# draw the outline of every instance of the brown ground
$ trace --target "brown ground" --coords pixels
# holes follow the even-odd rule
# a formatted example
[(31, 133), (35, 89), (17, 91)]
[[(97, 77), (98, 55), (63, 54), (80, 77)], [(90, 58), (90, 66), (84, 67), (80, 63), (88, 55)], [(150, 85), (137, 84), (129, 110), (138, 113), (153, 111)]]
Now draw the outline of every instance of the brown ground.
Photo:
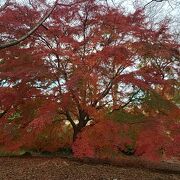
[(175, 173), (171, 172), (164, 171), (156, 172), (149, 169), (140, 168), (120, 167), (109, 165), (96, 164), (77, 162), (71, 160), (55, 157), (57, 158), (42, 158), (38, 157), (30, 158), (32, 157), (16, 158), (4, 157), (0, 159), (0, 180), (67, 180), (125, 180), (180, 180), (180, 172), (176, 171)]

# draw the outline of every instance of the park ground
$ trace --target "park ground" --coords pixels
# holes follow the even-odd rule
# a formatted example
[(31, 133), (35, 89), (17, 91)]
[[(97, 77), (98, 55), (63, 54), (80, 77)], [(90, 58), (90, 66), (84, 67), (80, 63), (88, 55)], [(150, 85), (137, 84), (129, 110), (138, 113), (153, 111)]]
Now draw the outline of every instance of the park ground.
[(71, 159), (62, 158), (58, 157), (45, 157), (47, 158), (39, 157), (0, 157), (0, 180), (67, 180), (126, 180), (180, 180), (180, 172), (176, 166), (176, 171), (159, 170), (155, 169), (139, 167), (117, 166), (111, 164), (86, 162), (79, 161), (75, 161)]

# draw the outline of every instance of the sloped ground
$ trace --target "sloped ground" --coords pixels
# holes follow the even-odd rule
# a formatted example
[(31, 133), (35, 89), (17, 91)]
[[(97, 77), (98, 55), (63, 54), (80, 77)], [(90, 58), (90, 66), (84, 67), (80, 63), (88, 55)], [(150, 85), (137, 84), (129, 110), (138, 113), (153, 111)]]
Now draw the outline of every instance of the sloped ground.
[(180, 180), (180, 171), (173, 172), (161, 171), (154, 171), (141, 167), (142, 168), (134, 167), (119, 167), (106, 164), (92, 163), (86, 163), (78, 161), (74, 161), (67, 159), (55, 157), (53, 158), (31, 157), (23, 157), (18, 158), (2, 157), (0, 160), (0, 180), (67, 180), (125, 180)]

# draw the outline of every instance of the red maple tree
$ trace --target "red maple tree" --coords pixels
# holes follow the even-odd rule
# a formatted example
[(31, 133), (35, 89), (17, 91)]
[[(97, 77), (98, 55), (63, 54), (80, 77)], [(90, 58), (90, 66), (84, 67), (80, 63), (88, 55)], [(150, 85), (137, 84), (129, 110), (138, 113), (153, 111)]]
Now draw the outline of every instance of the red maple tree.
[[(7, 48), (0, 51), (0, 74), (1, 120), (1, 128), (9, 124), (9, 117), (13, 117), (11, 122), (12, 126), (17, 123), (16, 118), (21, 126), (21, 137), (26, 136), (31, 131), (39, 131), (48, 125), (54, 123), (54, 119), (59, 122), (64, 121), (68, 121), (71, 125), (73, 129), (73, 140), (75, 141), (78, 135), (84, 127), (90, 124), (106, 123), (105, 119), (109, 119), (107, 112), (120, 110), (124, 109), (130, 113), (135, 105), (141, 110), (147, 118), (155, 127), (151, 132), (161, 131), (162, 138), (157, 139), (157, 144), (166, 139), (163, 135), (165, 132), (163, 122), (159, 127), (159, 123), (166, 120), (158, 108), (152, 109), (143, 102), (144, 97), (149, 93), (156, 93), (168, 100), (169, 94), (177, 84), (178, 71), (179, 45), (168, 31), (167, 22), (163, 22), (153, 27), (151, 23), (147, 21), (142, 10), (138, 9), (134, 12), (128, 14), (117, 8), (110, 7), (103, 3), (98, 2), (94, 0), (78, 1), (74, 0), (70, 4), (64, 5), (57, 2), (55, 7), (51, 13), (49, 19), (45, 21), (25, 40), (18, 45)], [(28, 29), (34, 25), (37, 18), (44, 12), (43, 8), (38, 8), (37, 2), (32, 1), (31, 6), (12, 4), (3, 11), (0, 15), (0, 32), (2, 35), (0, 41), (4, 43), (8, 39), (17, 39), (27, 33)], [(138, 154), (143, 150), (144, 146), (149, 146), (153, 140), (148, 141), (149, 136), (155, 137), (150, 132), (148, 138), (142, 133), (146, 133), (146, 128), (143, 128), (136, 145), (141, 149)], [(31, 117), (28, 112), (23, 114), (22, 106), (28, 102), (32, 102), (25, 108), (30, 108), (34, 102), (33, 109)], [(180, 124), (176, 117), (171, 124), (171, 129), (175, 128)], [(176, 134), (173, 138), (178, 140), (179, 133), (174, 133)], [(19, 119), (13, 114), (20, 112)], [(102, 126), (101, 131), (104, 133), (106, 125)], [(155, 117), (159, 117), (158, 121), (154, 124)], [(47, 6), (43, 0), (41, 6)], [(178, 107), (175, 113), (179, 115)], [(151, 152), (152, 145), (150, 149), (145, 152)], [(148, 142), (142, 145), (143, 140)], [(173, 151), (178, 152), (179, 148)], [(94, 151), (89, 154), (93, 155)], [(36, 103), (40, 101), (38, 105)]]

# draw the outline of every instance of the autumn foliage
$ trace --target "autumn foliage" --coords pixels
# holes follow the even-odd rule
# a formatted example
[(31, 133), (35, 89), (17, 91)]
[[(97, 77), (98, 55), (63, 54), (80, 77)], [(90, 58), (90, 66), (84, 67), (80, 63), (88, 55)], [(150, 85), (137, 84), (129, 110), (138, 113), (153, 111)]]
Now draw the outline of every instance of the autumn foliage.
[[(179, 50), (179, 44), (169, 32), (167, 20), (157, 24), (153, 24), (145, 17), (143, 10), (139, 9), (131, 13), (127, 13), (120, 9), (109, 6), (102, 1), (88, 0), (78, 1), (74, 0), (67, 5), (56, 1), (52, 12), (47, 20), (43, 22), (35, 32), (16, 46), (0, 49), (0, 148), (13, 151), (19, 149), (38, 149), (42, 151), (55, 151), (64, 146), (71, 146), (76, 157), (115, 158), (126, 155), (141, 156), (152, 160), (180, 155), (180, 140), (179, 123), (180, 111), (178, 107), (178, 91), (179, 79), (178, 68), (180, 55)], [(0, 13), (0, 43), (4, 44), (20, 37), (27, 33), (38, 21), (39, 17), (46, 13), (49, 6), (46, 1), (31, 1), (31, 4), (27, 5), (12, 3)]]
[(114, 158), (119, 156), (120, 158), (120, 152), (124, 150), (132, 143), (130, 138), (127, 133), (128, 130), (126, 125), (121, 125), (117, 123), (110, 121), (105, 121), (100, 122), (95, 124), (96, 125), (91, 125), (87, 127), (85, 127), (83, 132), (79, 135), (73, 146), (74, 155), (80, 157), (86, 157), (105, 158)]

